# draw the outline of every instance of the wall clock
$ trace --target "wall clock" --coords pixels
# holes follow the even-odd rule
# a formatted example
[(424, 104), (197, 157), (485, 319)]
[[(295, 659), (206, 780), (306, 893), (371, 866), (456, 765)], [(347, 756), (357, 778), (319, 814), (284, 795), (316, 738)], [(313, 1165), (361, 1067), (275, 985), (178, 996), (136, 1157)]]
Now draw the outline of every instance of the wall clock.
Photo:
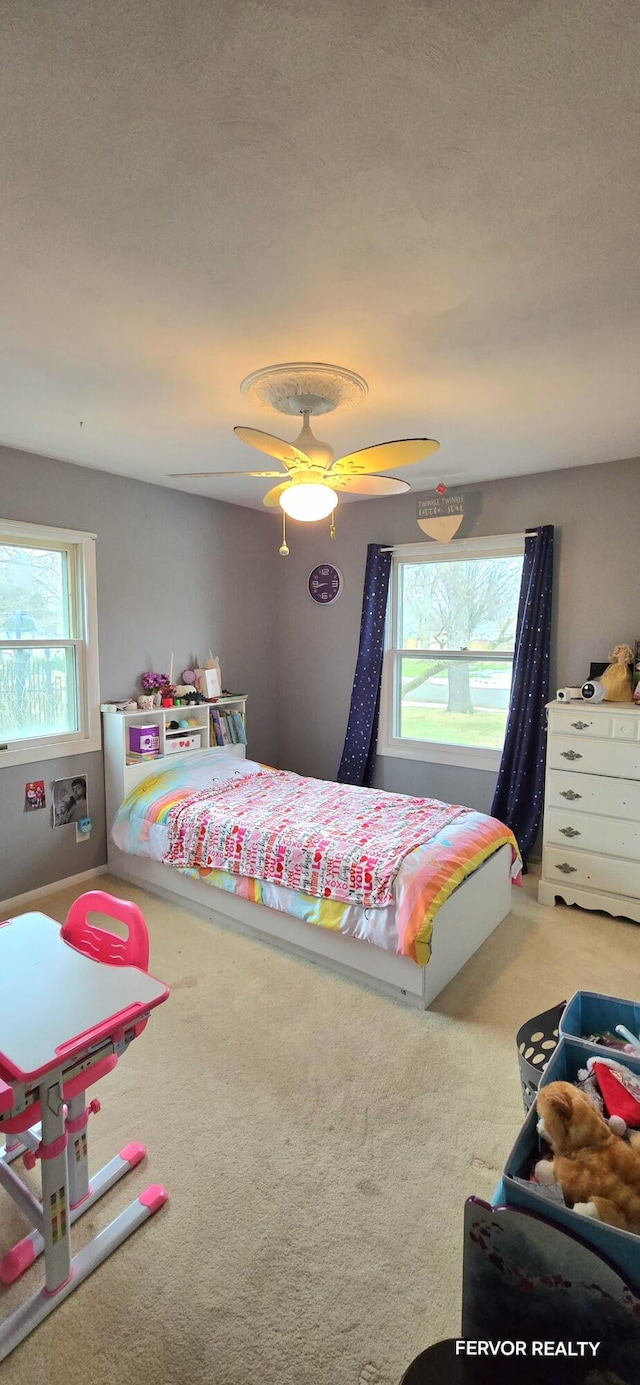
[(312, 600), (318, 604), (325, 605), (331, 604), (341, 595), (344, 580), (342, 574), (338, 568), (329, 563), (316, 566), (309, 575), (308, 584), (308, 590)]

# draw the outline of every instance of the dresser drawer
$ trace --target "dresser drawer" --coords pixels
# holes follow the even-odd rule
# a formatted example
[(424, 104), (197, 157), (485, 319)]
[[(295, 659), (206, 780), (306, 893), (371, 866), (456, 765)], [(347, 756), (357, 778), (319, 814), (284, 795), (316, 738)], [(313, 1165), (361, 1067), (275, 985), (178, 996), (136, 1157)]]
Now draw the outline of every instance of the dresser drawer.
[(549, 845), (543, 850), (543, 877), (557, 886), (558, 893), (562, 893), (562, 885), (599, 890), (612, 895), (640, 899), (640, 864), (632, 861), (597, 855)]
[(627, 743), (623, 741), (580, 738), (578, 734), (569, 737), (553, 734), (548, 737), (548, 761), (551, 769), (570, 769), (574, 772), (640, 780), (640, 742)]
[(621, 857), (640, 862), (640, 822), (632, 822), (558, 809), (548, 809), (545, 826), (545, 843), (566, 847), (570, 846), (588, 852)]
[(594, 813), (605, 816), (629, 819), (640, 823), (640, 782), (578, 773), (574, 771), (549, 770), (547, 779), (546, 804), (548, 810), (555, 807), (564, 810), (573, 808), (580, 813)]
[(548, 715), (549, 733), (570, 736), (576, 734), (583, 738), (596, 737), (609, 739), (613, 731), (612, 718), (610, 714), (598, 711), (590, 711), (588, 702), (550, 709)]
[(584, 701), (550, 706), (548, 710), (548, 724), (550, 733), (572, 736), (577, 734), (582, 738), (598, 738), (640, 742), (640, 707), (630, 703), (616, 703), (594, 704)]

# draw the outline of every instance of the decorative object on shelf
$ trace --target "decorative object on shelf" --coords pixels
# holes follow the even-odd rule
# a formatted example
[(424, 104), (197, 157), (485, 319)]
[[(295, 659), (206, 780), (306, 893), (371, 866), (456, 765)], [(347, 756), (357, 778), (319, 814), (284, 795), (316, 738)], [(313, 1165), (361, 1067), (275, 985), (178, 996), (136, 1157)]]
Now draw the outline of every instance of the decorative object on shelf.
[(220, 696), (222, 692), (222, 683), (219, 659), (209, 650), (203, 666), (194, 670), (197, 691), (201, 693), (205, 698), (210, 699)]
[(185, 669), (181, 676), (181, 682), (175, 688), (176, 695), (181, 698), (185, 698), (195, 686), (195, 672), (191, 669)]
[(152, 710), (155, 704), (155, 698), (154, 694), (151, 693), (147, 694), (142, 694), (138, 699), (138, 705), (140, 709), (149, 711)]
[(141, 675), (141, 684), (145, 693), (156, 693), (169, 683), (168, 675), (151, 671), (147, 671)]
[(602, 683), (596, 680), (589, 680), (582, 685), (581, 695), (584, 700), (596, 702), (597, 703), (603, 701), (605, 697), (605, 691)]
[(343, 590), (344, 580), (341, 571), (332, 564), (322, 564), (316, 566), (309, 575), (308, 584), (308, 591), (312, 600), (319, 605), (329, 605), (336, 601)]
[[(173, 705), (173, 700), (176, 690), (172, 680), (172, 670), (169, 675), (152, 671), (148, 671), (141, 675), (141, 683), (145, 694), (153, 699), (152, 705), (156, 707)], [(151, 710), (146, 702), (143, 710)], [(173, 666), (173, 654), (171, 660), (171, 671)]]
[(433, 496), (417, 498), (417, 522), (420, 529), (435, 541), (447, 543), (452, 540), (460, 528), (465, 516), (464, 494), (460, 491), (449, 493), (443, 483), (439, 483)]
[(610, 663), (601, 676), (600, 681), (605, 690), (605, 700), (613, 702), (631, 702), (633, 698), (633, 686), (632, 669), (634, 658), (633, 650), (629, 644), (619, 644), (609, 654)]
[[(280, 470), (182, 473), (173, 473), (175, 477), (205, 477), (226, 475), (280, 478), (280, 483), (268, 491), (262, 502), (268, 507), (279, 506), (288, 516), (302, 522), (313, 522), (333, 515), (340, 492), (366, 497), (399, 494), (411, 488), (406, 481), (377, 474), (380, 470), (403, 467), (423, 461), (439, 448), (439, 442), (429, 438), (410, 438), (375, 444), (336, 459), (332, 445), (318, 439), (311, 430), (309, 419), (314, 415), (322, 415), (367, 394), (369, 388), (363, 378), (344, 368), (320, 363), (296, 362), (266, 367), (248, 376), (241, 384), (241, 392), (250, 399), (272, 407), (286, 415), (303, 416), (302, 429), (293, 442), (253, 428), (238, 426), (233, 430), (241, 440), (274, 458), (281, 464)], [(280, 551), (286, 557), (287, 540), (284, 536)]]
[(147, 754), (160, 752), (160, 737), (158, 725), (153, 723), (148, 725), (132, 725), (129, 729), (129, 752), (136, 754)]

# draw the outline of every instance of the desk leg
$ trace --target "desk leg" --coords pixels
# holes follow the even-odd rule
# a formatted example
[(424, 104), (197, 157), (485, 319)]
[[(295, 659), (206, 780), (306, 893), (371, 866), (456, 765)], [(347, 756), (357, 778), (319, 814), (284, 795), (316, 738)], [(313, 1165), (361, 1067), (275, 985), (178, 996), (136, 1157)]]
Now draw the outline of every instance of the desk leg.
[[(92, 1177), (88, 1194), (74, 1206), (72, 1201), (70, 1208), (69, 1221), (70, 1227), (118, 1182), (138, 1164), (145, 1155), (145, 1146), (130, 1144)], [(34, 1230), (13, 1246), (0, 1260), (0, 1283), (7, 1285), (11, 1284), (25, 1272), (44, 1251), (44, 1241), (40, 1230)], [(71, 1262), (75, 1271), (75, 1261)]]
[(85, 1105), (86, 1095), (84, 1091), (69, 1101), (65, 1127), (68, 1138), (68, 1164), (70, 1209), (74, 1209), (88, 1196), (89, 1188), (88, 1154), (87, 1149), (87, 1128), (89, 1112)]
[(46, 1292), (53, 1295), (71, 1276), (70, 1233), (68, 1215), (68, 1188), (67, 1143), (62, 1092), (61, 1073), (48, 1074), (41, 1084), (39, 1090), (42, 1118), (42, 1141), (40, 1153), (43, 1205), (43, 1224)]
[(157, 1184), (148, 1188), (107, 1227), (77, 1253), (73, 1260), (73, 1272), (54, 1294), (42, 1289), (13, 1312), (0, 1326), (0, 1363), (4, 1360), (16, 1346), (48, 1316), (119, 1246), (145, 1221), (159, 1209), (167, 1199), (167, 1192)]

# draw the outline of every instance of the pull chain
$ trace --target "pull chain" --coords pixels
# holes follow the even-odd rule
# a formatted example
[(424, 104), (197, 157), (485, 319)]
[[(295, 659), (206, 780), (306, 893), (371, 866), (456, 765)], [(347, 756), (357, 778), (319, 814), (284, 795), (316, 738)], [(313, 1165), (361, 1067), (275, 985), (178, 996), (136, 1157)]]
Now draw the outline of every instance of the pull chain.
[(286, 539), (286, 514), (284, 510), (282, 510), (283, 531), (282, 532), (282, 543), (279, 552), (281, 556), (288, 556), (290, 551)]

